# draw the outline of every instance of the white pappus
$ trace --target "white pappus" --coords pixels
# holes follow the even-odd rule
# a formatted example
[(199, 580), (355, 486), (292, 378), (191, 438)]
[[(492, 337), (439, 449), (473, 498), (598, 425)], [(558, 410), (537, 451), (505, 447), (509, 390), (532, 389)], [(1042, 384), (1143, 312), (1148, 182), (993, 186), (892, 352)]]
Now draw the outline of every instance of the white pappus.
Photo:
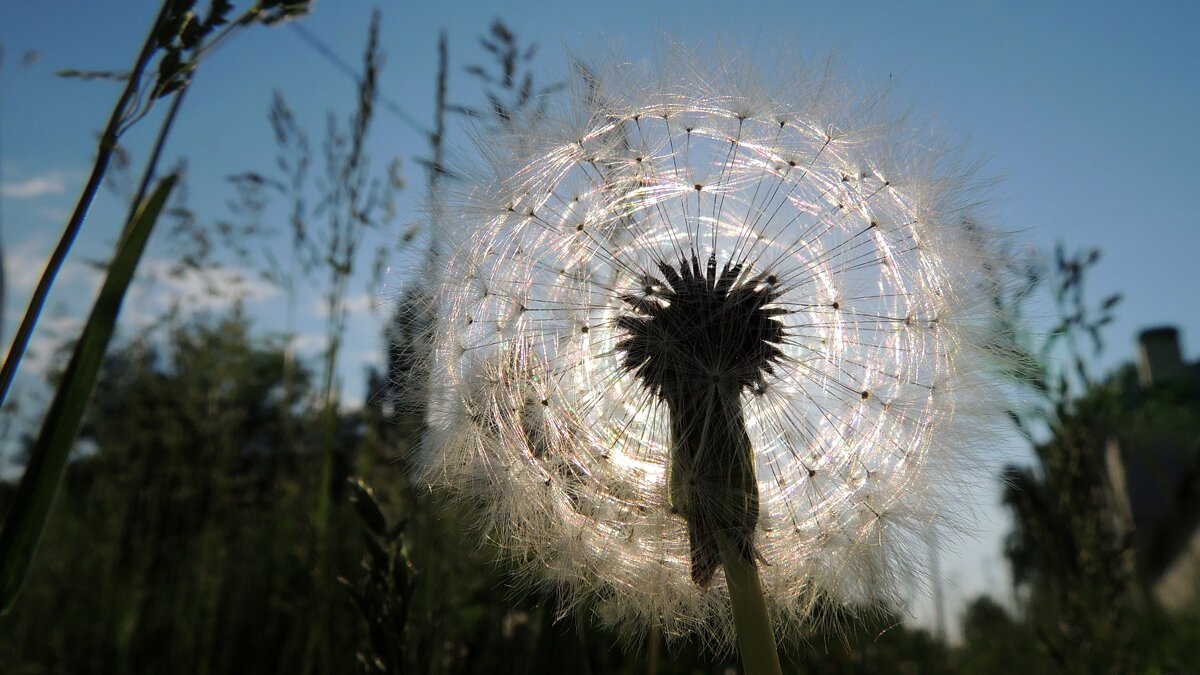
[(566, 101), (536, 121), (479, 136), (477, 166), (468, 167), (443, 212), (428, 356), (427, 430), (418, 461), (423, 484), (446, 491), (477, 514), (483, 533), (510, 555), (523, 578), (557, 592), (566, 608), (585, 608), (605, 623), (635, 630), (655, 624), (669, 637), (697, 633), (719, 647), (732, 644), (732, 625), (724, 581), (710, 544), (716, 531), (728, 535), (759, 568), (770, 612), (777, 624), (804, 623), (820, 604), (895, 603), (927, 559), (926, 532), (933, 522), (962, 527), (976, 448), (1006, 405), (989, 377), (1000, 357), (990, 348), (987, 270), (997, 269), (995, 238), (971, 217), (976, 184), (923, 135), (873, 120), (877, 99), (859, 105), (824, 74), (794, 75), (772, 87), (739, 58), (707, 71), (683, 51), (650, 69), (617, 64), (600, 71), (575, 68)]

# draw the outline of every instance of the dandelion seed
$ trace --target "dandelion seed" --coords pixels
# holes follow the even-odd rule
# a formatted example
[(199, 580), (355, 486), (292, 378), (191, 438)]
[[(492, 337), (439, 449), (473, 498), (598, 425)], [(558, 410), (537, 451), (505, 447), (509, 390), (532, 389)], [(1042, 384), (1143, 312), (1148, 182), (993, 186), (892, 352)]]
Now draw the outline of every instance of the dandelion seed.
[(625, 65), (576, 77), (570, 102), (528, 127), (480, 140), (484, 164), (466, 176), (443, 241), (458, 243), (443, 262), (430, 360), (432, 388), (422, 478), (476, 508), (488, 537), (508, 550), (526, 577), (559, 593), (566, 607), (586, 606), (608, 624), (634, 629), (656, 624), (670, 637), (699, 633), (718, 647), (733, 643), (728, 591), (719, 542), (727, 542), (732, 558), (759, 571), (771, 618), (777, 623), (806, 623), (817, 604), (895, 602), (923, 559), (923, 536), (931, 521), (956, 521), (964, 505), (954, 495), (979, 422), (1003, 409), (978, 375), (985, 358), (986, 299), (973, 275), (990, 247), (981, 227), (967, 224), (966, 181), (923, 144), (855, 118), (826, 81), (790, 82), (778, 93), (732, 65), (707, 74), (685, 55), (650, 78)]

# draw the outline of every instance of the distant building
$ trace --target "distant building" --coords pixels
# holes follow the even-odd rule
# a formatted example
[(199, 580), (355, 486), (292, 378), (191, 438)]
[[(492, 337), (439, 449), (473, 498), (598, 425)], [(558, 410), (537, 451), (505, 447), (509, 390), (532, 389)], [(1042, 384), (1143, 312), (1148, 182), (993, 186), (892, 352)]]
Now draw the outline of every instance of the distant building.
[(1131, 368), (1119, 374), (1122, 409), (1117, 436), (1109, 441), (1105, 458), (1117, 505), (1127, 523), (1132, 525), (1132, 539), (1149, 591), (1166, 610), (1175, 611), (1200, 602), (1200, 362), (1184, 362), (1177, 330), (1171, 326), (1145, 330), (1140, 335), (1135, 379)]

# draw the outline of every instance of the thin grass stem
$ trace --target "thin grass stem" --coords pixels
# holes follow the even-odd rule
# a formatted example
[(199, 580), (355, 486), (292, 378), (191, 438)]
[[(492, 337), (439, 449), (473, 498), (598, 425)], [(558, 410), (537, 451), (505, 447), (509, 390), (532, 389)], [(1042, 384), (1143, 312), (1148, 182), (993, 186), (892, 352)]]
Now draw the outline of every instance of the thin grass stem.
[[(0, 406), (4, 402), (52, 285), (76, 238), (106, 172), (130, 103), (137, 93), (144, 70), (157, 49), (159, 28), (170, 13), (173, 4), (172, 0), (165, 0), (147, 36), (126, 82), (126, 86), (114, 107), (98, 145), (97, 156), (93, 169), (59, 241), (46, 266), (31, 297), (28, 307), (17, 330), (0, 372)], [(141, 203), (134, 201), (135, 208)]]

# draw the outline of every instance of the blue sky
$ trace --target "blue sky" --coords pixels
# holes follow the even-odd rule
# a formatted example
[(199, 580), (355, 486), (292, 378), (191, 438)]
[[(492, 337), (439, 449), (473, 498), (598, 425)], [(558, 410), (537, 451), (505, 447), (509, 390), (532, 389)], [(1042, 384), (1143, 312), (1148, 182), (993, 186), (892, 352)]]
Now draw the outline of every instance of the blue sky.
[[(544, 2), (472, 3), (449, 0), (421, 4), (377, 2), (384, 14), (382, 45), (387, 57), (380, 90), (422, 126), (431, 123), (437, 30), (448, 30), (452, 62), (451, 99), (477, 103), (478, 87), (461, 66), (486, 60), (475, 39), (499, 15), (524, 39), (542, 44), (539, 63), (549, 74), (562, 69), (564, 52), (591, 54), (612, 46), (631, 61), (646, 57), (668, 35), (700, 51), (718, 45), (773, 61), (777, 52), (804, 58), (832, 53), (850, 81), (888, 90), (915, 125), (935, 127), (986, 160), (982, 175), (1001, 179), (985, 211), (990, 221), (1022, 243), (1048, 251), (1060, 240), (1070, 249), (1098, 246), (1105, 256), (1089, 280), (1093, 299), (1124, 292), (1100, 370), (1130, 359), (1136, 332), (1150, 325), (1174, 324), (1182, 327), (1186, 358), (1200, 357), (1200, 309), (1194, 276), (1200, 244), (1200, 49), (1200, 2), (1032, 2), (1014, 1), (805, 3), (801, 2)], [(118, 92), (113, 83), (59, 80), (56, 69), (127, 69), (158, 4), (149, 0), (54, 0), (0, 5), (0, 43), (6, 53), (0, 83), (0, 214), (8, 279), (2, 333), (5, 345), (90, 166), (98, 133)], [(242, 33), (203, 64), (167, 151), (168, 161), (186, 157), (191, 204), (204, 218), (221, 218), (232, 192), (223, 177), (247, 169), (271, 170), (274, 153), (266, 112), (274, 89), (284, 93), (305, 126), (320, 134), (326, 109), (348, 114), (354, 85), (288, 27)], [(107, 258), (123, 210), (119, 200), (106, 193), (97, 200), (43, 324), (63, 338), (87, 305), (96, 280), (84, 261)], [(422, 173), (413, 159), (426, 154), (426, 138), (397, 116), (381, 110), (370, 144), (378, 168), (401, 156), (409, 183), (394, 228), (372, 243), (389, 244), (404, 224), (419, 218)], [(348, 399), (362, 399), (364, 365), (378, 361), (380, 316), (369, 307), (387, 303), (404, 278), (393, 273), (385, 289), (371, 296), (363, 279), (352, 286), (353, 313), (340, 381)], [(986, 587), (1004, 588), (1008, 573), (998, 550), (1004, 517), (989, 506), (983, 538), (946, 562), (952, 601)], [(359, 62), (372, 2), (323, 0), (303, 25), (352, 65)], [(146, 279), (125, 310), (127, 332), (152, 317), (172, 294), (195, 292), (196, 283), (162, 276), (172, 254), (160, 236), (149, 254)], [(248, 306), (265, 331), (283, 329), (281, 293), (252, 280)], [(298, 328), (311, 334), (321, 326), (315, 293), (298, 300)], [(157, 121), (150, 117), (131, 132), (126, 142), (139, 158)], [(53, 340), (43, 333), (29, 370), (46, 367)], [(1051, 308), (1035, 308), (1035, 329), (1048, 327)], [(21, 64), (25, 51), (37, 51), (37, 62)], [(1021, 452), (999, 451), (996, 464)], [(320, 343), (307, 339), (310, 354)]]

